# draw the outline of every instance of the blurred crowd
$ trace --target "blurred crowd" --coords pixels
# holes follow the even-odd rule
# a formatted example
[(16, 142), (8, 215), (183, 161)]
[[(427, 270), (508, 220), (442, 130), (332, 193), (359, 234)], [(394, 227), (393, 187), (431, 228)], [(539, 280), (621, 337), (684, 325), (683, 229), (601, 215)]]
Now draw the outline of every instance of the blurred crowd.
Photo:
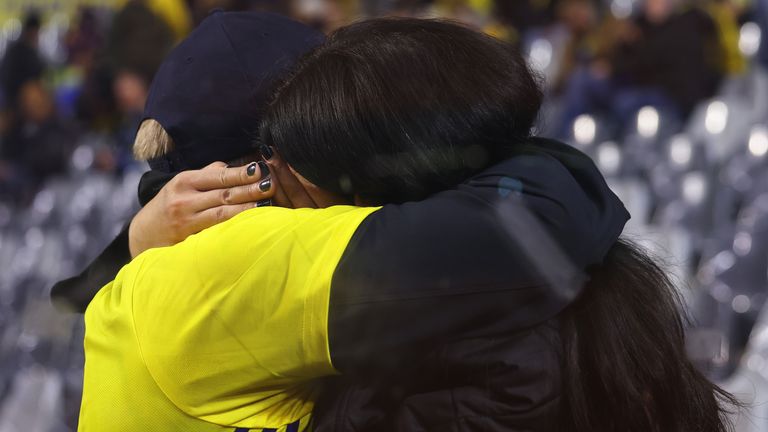
[(741, 24), (749, 21), (765, 27), (765, 1), (709, 0), (696, 2), (681, 0), (522, 0), (518, 1), (492, 0), (370, 0), (366, 1), (296, 0), (129, 0), (119, 7), (81, 7), (74, 16), (61, 16), (42, 9), (30, 10), (3, 26), (0, 48), (4, 47), (0, 69), (0, 199), (27, 203), (47, 177), (65, 172), (72, 152), (85, 136), (97, 136), (103, 145), (96, 149), (95, 169), (119, 173), (131, 162), (130, 148), (153, 75), (166, 53), (214, 8), (233, 10), (266, 10), (287, 14), (327, 31), (364, 16), (383, 15), (436, 16), (456, 18), (529, 51), (533, 63), (541, 69), (552, 103), (544, 122), (546, 133), (567, 139), (571, 122), (582, 113), (600, 113), (608, 116), (619, 134), (639, 108), (650, 104), (683, 123), (697, 103), (713, 95), (724, 77), (746, 72), (746, 55), (756, 55), (762, 63), (768, 62), (765, 43), (758, 54), (739, 44)]
[[(670, 268), (691, 291), (687, 294), (698, 328), (691, 330), (691, 355), (717, 379), (750, 375), (746, 388), (761, 380), (768, 396), (768, 340), (760, 316), (768, 291), (768, 129), (768, 42), (768, 0), (126, 0), (105, 6), (85, 5), (62, 12), (58, 2), (35, 2), (36, 10), (20, 4), (0, 26), (0, 316), (0, 430), (73, 430), (82, 379), (82, 323), (55, 316), (47, 304), (47, 291), (55, 280), (74, 274), (109, 241), (136, 209), (136, 183), (145, 166), (132, 160), (131, 147), (153, 76), (166, 53), (214, 9), (271, 11), (291, 16), (327, 32), (362, 17), (389, 15), (453, 18), (507, 41), (523, 51), (543, 82), (547, 100), (537, 128), (541, 134), (566, 140), (592, 156), (634, 216), (629, 231), (670, 258)], [(35, 398), (38, 416), (18, 414), (29, 411), (29, 397)]]

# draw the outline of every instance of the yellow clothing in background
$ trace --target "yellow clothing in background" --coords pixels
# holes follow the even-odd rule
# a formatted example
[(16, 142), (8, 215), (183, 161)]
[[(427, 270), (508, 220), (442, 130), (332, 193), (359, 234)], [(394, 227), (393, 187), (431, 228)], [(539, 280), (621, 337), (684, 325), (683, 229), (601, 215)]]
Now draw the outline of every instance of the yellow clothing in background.
[(714, 22), (717, 29), (718, 40), (721, 47), (722, 55), (720, 62), (721, 71), (726, 74), (737, 74), (746, 71), (747, 63), (738, 46), (740, 34), (740, 29), (732, 6), (725, 2), (709, 2), (704, 9)]
[(338, 206), (325, 209), (288, 209), (268, 207), (246, 211), (231, 220), (208, 229), (175, 246), (148, 250), (121, 269), (115, 280), (100, 290), (86, 311), (84, 392), (78, 431), (85, 432), (183, 431), (188, 432), (271, 430), (294, 432), (307, 428), (318, 389), (313, 379), (335, 373), (328, 348), (328, 306), (332, 275), (352, 235), (363, 220), (377, 209)]
[(177, 43), (189, 34), (192, 28), (192, 18), (186, 3), (182, 0), (147, 0), (146, 5), (170, 27), (174, 35)]

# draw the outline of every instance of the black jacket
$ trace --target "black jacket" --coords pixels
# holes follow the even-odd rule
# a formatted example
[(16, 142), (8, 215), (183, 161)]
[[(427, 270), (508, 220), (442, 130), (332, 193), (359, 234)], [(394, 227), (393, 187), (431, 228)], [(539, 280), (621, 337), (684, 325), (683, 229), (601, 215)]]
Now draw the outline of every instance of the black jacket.
[(314, 412), (315, 432), (390, 431), (404, 432), (439, 431), (557, 431), (561, 387), (560, 346), (556, 318), (546, 323), (520, 331), (451, 340), (394, 370), (345, 375), (330, 379)]
[[(616, 240), (629, 216), (589, 158), (567, 145), (536, 138), (514, 147), (509, 159), (487, 169), (452, 190), (440, 193), (422, 202), (386, 206), (369, 216), (355, 233), (335, 271), (332, 283), (329, 316), (329, 333), (332, 361), (343, 377), (330, 379), (315, 411), (316, 431), (551, 430), (557, 417), (560, 377), (557, 316), (578, 294), (585, 280), (583, 270), (600, 262)], [(55, 285), (53, 296), (83, 307), (129, 258), (125, 232), (82, 275)]]

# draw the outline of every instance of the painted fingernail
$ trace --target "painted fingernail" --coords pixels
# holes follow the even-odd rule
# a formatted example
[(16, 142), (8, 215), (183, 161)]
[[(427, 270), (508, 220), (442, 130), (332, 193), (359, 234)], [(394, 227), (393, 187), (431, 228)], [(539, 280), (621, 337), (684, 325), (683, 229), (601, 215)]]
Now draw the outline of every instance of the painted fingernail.
[(262, 155), (266, 160), (270, 160), (273, 156), (274, 153), (272, 148), (273, 147), (262, 144), (260, 147), (260, 151)]
[(270, 172), (268, 165), (263, 161), (258, 161), (257, 163), (260, 169), (261, 177), (264, 178), (269, 176)]
[(268, 191), (271, 187), (271, 178), (267, 178), (259, 183), (259, 186), (258, 186), (261, 191), (264, 192)]
[(248, 176), (252, 176), (255, 174), (257, 166), (257, 162), (256, 164), (255, 162), (248, 165), (246, 172)]
[(272, 203), (271, 199), (263, 199), (265, 200), (261, 200), (255, 203), (255, 207), (271, 206), (272, 204)]

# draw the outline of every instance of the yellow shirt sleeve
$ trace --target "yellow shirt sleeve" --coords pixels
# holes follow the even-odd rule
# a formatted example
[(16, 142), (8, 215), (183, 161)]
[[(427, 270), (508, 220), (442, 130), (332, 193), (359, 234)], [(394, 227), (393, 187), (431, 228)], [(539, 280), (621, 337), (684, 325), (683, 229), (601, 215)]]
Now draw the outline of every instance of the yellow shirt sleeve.
[[(260, 208), (244, 212), (231, 220), (206, 230), (173, 247), (147, 250), (122, 270), (115, 282), (123, 285), (120, 300), (100, 295), (89, 307), (86, 319), (95, 322), (99, 314), (127, 316), (136, 340), (138, 354), (157, 386), (172, 403), (187, 415), (220, 425), (278, 427), (304, 417), (312, 411), (316, 388), (311, 379), (336, 373), (330, 359), (327, 327), (330, 286), (333, 273), (351, 237), (361, 222), (378, 208), (338, 206), (320, 210), (304, 209)], [(87, 328), (87, 332), (110, 332), (108, 328)], [(86, 353), (87, 364), (96, 361)]]

